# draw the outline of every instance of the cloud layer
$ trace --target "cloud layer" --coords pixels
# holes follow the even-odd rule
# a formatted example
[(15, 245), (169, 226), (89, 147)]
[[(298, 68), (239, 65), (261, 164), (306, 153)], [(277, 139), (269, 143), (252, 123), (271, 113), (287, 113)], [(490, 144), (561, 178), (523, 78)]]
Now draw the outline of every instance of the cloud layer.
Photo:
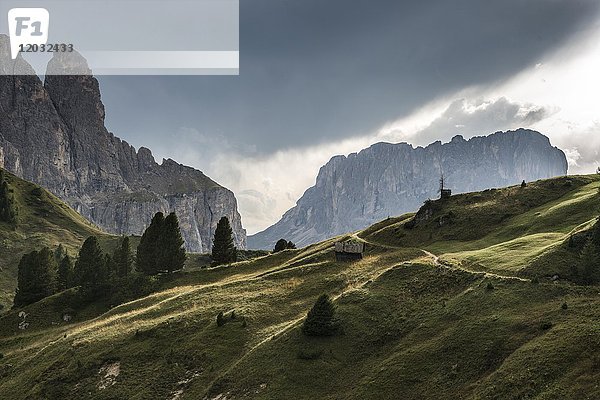
[(240, 0), (240, 30), (241, 72), (239, 77), (100, 77), (109, 127), (135, 145), (146, 145), (161, 153), (162, 138), (183, 125), (207, 134), (227, 137), (230, 141), (256, 147), (257, 152), (267, 155), (290, 148), (308, 147), (342, 140), (375, 131), (385, 122), (409, 115), (436, 98), (450, 96), (468, 86), (485, 85), (506, 80), (557, 48), (580, 30), (589, 26), (600, 7), (598, 0), (549, 1), (545, 0), (401, 0), (301, 0)]
[(382, 1), (375, 7), (372, 1), (345, 2), (250, 0), (241, 2), (241, 76), (237, 77), (101, 77), (103, 97), (106, 103), (109, 128), (134, 145), (150, 147), (158, 157), (169, 157), (198, 168), (236, 193), (245, 226), (251, 234), (276, 222), (314, 182), (319, 168), (335, 154), (349, 154), (379, 141), (401, 142), (424, 146), (436, 140), (446, 141), (458, 134), (468, 137), (527, 126), (548, 135), (568, 156), (572, 172), (590, 172), (596, 169), (600, 144), (600, 125), (597, 112), (598, 96), (592, 88), (600, 87), (600, 44), (599, 3), (595, 0), (550, 1), (544, 0), (510, 0), (483, 2), (475, 0)]

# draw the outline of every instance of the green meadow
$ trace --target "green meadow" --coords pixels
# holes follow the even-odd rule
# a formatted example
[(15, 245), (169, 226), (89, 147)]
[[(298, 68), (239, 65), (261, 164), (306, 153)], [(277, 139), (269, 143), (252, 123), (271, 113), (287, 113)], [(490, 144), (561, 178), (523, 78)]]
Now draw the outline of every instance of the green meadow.
[[(423, 206), (429, 211), (386, 219), (364, 230), (298, 249), (267, 255), (258, 252), (235, 264), (211, 268), (202, 256), (192, 255), (185, 270), (159, 278), (157, 292), (121, 305), (95, 303), (73, 308), (77, 288), (63, 292), (21, 309), (9, 311), (18, 260), (23, 253), (42, 246), (63, 243), (73, 255), (87, 235), (99, 235), (108, 249), (117, 238), (103, 234), (50, 194), (12, 176), (23, 222), (15, 229), (0, 226), (2, 303), (7, 307), (0, 317), (0, 399), (517, 399), (600, 399), (600, 287), (579, 285), (571, 276), (583, 244), (600, 213), (600, 176), (567, 176), (530, 183), (526, 188), (512, 187), (459, 195)], [(331, 294), (342, 329), (332, 337), (305, 337), (299, 329), (307, 312), (322, 293)], [(361, 261), (335, 262), (334, 242), (349, 239), (364, 241), (367, 249)], [(227, 323), (218, 327), (215, 316), (223, 311)]]

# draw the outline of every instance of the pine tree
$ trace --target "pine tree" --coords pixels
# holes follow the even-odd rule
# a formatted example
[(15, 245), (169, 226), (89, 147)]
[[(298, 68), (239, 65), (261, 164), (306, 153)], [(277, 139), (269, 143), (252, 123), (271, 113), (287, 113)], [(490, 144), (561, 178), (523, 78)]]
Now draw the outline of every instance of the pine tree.
[(165, 220), (164, 216), (162, 212), (157, 212), (151, 221), (150, 225), (143, 234), (137, 249), (137, 261), (136, 259), (137, 270), (147, 275), (155, 275), (160, 272), (160, 268), (158, 264), (158, 257), (160, 249), (158, 247), (158, 243), (161, 237)]
[(237, 261), (237, 252), (233, 238), (233, 232), (227, 217), (222, 217), (219, 221), (216, 228), (213, 243), (212, 256), (213, 264), (218, 265), (225, 264)]
[(133, 254), (131, 250), (130, 240), (128, 236), (124, 236), (121, 241), (119, 246), (115, 250), (113, 256), (113, 260), (116, 266), (116, 272), (117, 276), (121, 278), (126, 277), (132, 272), (134, 263), (134, 259)]
[(71, 258), (67, 253), (63, 258), (58, 266), (58, 273), (57, 282), (58, 290), (60, 291), (68, 289), (74, 286), (73, 283), (73, 263)]
[(290, 241), (286, 241), (285, 239), (281, 239), (277, 241), (273, 251), (273, 253), (279, 252), (288, 249), (296, 249), (296, 247), (294, 243)]
[(104, 254), (104, 269), (106, 272), (108, 278), (108, 282), (112, 285), (116, 283), (119, 277), (118, 274), (118, 268), (116, 263), (113, 258), (110, 254)]
[(183, 269), (186, 258), (185, 248), (183, 248), (184, 242), (181, 234), (177, 217), (175, 213), (170, 213), (165, 219), (159, 241), (158, 246), (157, 246), (160, 250), (158, 263), (161, 270), (165, 270), (171, 272)]
[(12, 224), (16, 224), (18, 220), (18, 208), (14, 196), (13, 191), (10, 187), (6, 178), (4, 170), (0, 169), (0, 221)]
[(80, 250), (79, 255), (74, 268), (74, 274), (76, 283), (81, 286), (81, 291), (84, 296), (93, 299), (102, 295), (108, 284), (108, 272), (106, 268), (106, 260), (97, 240), (96, 236), (90, 236), (83, 244)]
[(598, 218), (592, 229), (592, 240), (595, 246), (598, 248), (600, 247), (600, 218)]
[(320, 296), (315, 304), (309, 312), (302, 326), (302, 332), (308, 336), (331, 336), (337, 333), (339, 329), (339, 325), (335, 315), (335, 307), (327, 293)]
[(61, 244), (59, 244), (55, 250), (54, 252), (54, 256), (57, 263), (59, 266), (63, 259), (67, 254), (67, 253), (63, 245)]
[(57, 266), (52, 251), (45, 246), (40, 252), (34, 251), (23, 256), (19, 264), (17, 289), (14, 301), (14, 307), (20, 307), (31, 304), (55, 293), (56, 291), (56, 284)]
[(281, 239), (276, 242), (273, 252), (274, 253), (282, 251), (288, 248), (288, 243), (285, 239)]
[(14, 307), (21, 307), (30, 304), (39, 300), (44, 297), (39, 295), (40, 290), (36, 286), (35, 266), (34, 265), (37, 255), (36, 251), (23, 255), (19, 263), (18, 270), (18, 277), (17, 288), (14, 300)]
[(589, 239), (582, 250), (580, 257), (580, 269), (579, 274), (583, 284), (594, 284), (600, 280), (600, 262), (598, 250), (594, 243), (593, 239)]

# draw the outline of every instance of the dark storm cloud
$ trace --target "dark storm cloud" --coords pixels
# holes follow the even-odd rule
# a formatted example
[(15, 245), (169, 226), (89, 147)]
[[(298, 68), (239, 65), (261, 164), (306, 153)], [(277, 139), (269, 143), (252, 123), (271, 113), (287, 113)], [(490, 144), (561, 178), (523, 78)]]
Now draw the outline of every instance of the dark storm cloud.
[(236, 77), (104, 77), (100, 79), (107, 108), (109, 125), (116, 133), (138, 145), (145, 144), (161, 154), (165, 135), (182, 127), (191, 127), (206, 135), (221, 135), (236, 143), (255, 144), (260, 152), (325, 142), (366, 133), (391, 120), (407, 114), (435, 97), (469, 85), (490, 83), (510, 76), (531, 64), (585, 27), (596, 16), (600, 3), (595, 0), (502, 0), (492, 1), (470, 0), (401, 1), (347, 0), (240, 0), (240, 27), (241, 75)]

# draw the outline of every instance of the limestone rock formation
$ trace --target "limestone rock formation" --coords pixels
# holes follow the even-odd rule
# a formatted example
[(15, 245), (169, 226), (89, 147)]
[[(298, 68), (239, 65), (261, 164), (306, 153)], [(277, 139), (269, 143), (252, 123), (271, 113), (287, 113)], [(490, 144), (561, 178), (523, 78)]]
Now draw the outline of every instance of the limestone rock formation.
[(293, 208), (284, 214), (280, 221), (266, 230), (248, 238), (250, 248), (270, 249), (278, 239), (284, 238), (300, 245), (307, 245), (330, 237), (364, 228), (387, 217), (417, 210), (426, 199), (438, 197), (440, 175), (444, 174), (447, 187), (458, 193), (519, 184), (524, 180), (529, 181), (567, 174), (567, 161), (564, 153), (551, 145), (547, 137), (535, 131), (521, 129), (516, 131), (500, 132), (484, 137), (477, 137), (467, 140), (459, 136), (444, 144), (438, 141), (426, 147), (414, 147), (405, 143), (396, 144), (378, 143), (357, 153), (333, 157), (319, 172), (315, 186), (308, 189)]
[[(138, 150), (106, 130), (104, 123), (105, 111), (102, 103), (98, 81), (92, 75), (74, 76), (46, 76), (44, 84), (35, 74), (29, 75), (0, 75), (0, 165), (19, 176), (43, 186), (58, 196), (84, 216), (106, 231), (118, 234), (141, 234), (156, 211), (176, 212), (179, 218), (187, 250), (194, 252), (207, 252), (211, 250), (213, 233), (220, 218), (227, 215), (233, 228), (236, 245), (245, 249), (246, 235), (233, 193), (210, 179), (201, 172), (170, 160), (163, 160), (161, 164), (156, 163), (150, 150), (142, 147)], [(19, 56), (15, 61), (11, 60), (7, 37), (0, 34), (0, 69), (7, 71), (32, 71), (30, 66)], [(74, 68), (67, 58), (57, 53), (48, 66), (49, 70)], [(81, 68), (81, 59), (77, 59), (77, 68)]]

